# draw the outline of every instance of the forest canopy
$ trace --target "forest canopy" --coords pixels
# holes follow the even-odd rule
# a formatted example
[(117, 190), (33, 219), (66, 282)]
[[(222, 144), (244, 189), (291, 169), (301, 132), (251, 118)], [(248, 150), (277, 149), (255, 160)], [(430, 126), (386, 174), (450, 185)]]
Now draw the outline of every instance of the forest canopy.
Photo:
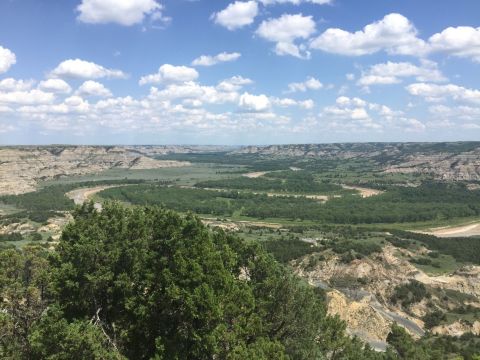
[(100, 213), (89, 203), (73, 211), (73, 220), (64, 230), (59, 244), (51, 251), (40, 245), (0, 250), (0, 358), (13, 360), (122, 359), (277, 359), (308, 360), (313, 359), (350, 360), (443, 359), (453, 352), (464, 355), (466, 359), (475, 359), (479, 343), (470, 340), (447, 338), (414, 340), (400, 327), (394, 325), (388, 339), (389, 346), (384, 354), (377, 352), (358, 339), (347, 335), (345, 323), (338, 318), (327, 315), (324, 292), (305, 283), (272, 257), (257, 241), (250, 242), (222, 231), (209, 229), (194, 215), (183, 215), (158, 207), (125, 207), (115, 203), (106, 203)]

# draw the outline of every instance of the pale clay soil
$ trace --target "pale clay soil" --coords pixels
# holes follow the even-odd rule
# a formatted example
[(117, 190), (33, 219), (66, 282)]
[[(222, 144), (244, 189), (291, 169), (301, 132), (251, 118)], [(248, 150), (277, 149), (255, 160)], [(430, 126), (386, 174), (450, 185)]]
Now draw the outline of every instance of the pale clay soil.
[(442, 227), (429, 229), (426, 231), (414, 231), (416, 232), (425, 234), (432, 235), (439, 237), (463, 237), (476, 236), (480, 236), (480, 222), (476, 222), (478, 223), (473, 223), (465, 225), (448, 227)]
[(361, 187), (353, 186), (342, 185), (343, 188), (349, 190), (355, 190), (359, 192), (361, 197), (365, 198), (382, 194), (383, 192), (384, 191), (379, 190)]
[(244, 177), (251, 178), (258, 178), (262, 176), (263, 176), (269, 172), (253, 172), (249, 173), (243, 174)]

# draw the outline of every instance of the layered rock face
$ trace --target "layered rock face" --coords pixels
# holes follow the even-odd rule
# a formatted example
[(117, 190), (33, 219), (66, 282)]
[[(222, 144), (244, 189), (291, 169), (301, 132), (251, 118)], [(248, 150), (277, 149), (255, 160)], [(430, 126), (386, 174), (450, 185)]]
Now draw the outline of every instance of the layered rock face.
[(476, 181), (480, 180), (480, 143), (357, 143), (350, 144), (309, 144), (287, 145), (255, 146), (250, 146), (234, 151), (235, 154), (255, 154), (261, 156), (272, 156), (281, 158), (298, 157), (317, 159), (367, 159), (373, 161), (387, 173), (409, 173), (428, 174), (439, 180), (455, 180)]
[[(70, 147), (54, 146), (55, 147), (22, 147), (0, 148), (0, 194), (17, 194), (34, 191), (38, 181), (73, 175), (84, 175), (114, 168), (137, 169), (154, 169), (168, 167), (181, 167), (191, 165), (187, 162), (163, 161), (154, 159), (143, 154), (138, 148), (120, 147), (74, 146)], [(163, 147), (159, 152), (164, 151)]]
[(432, 155), (420, 154), (412, 155), (407, 157), (399, 164), (386, 167), (385, 172), (392, 173), (415, 173), (432, 174), (436, 178), (443, 180), (454, 180), (473, 181), (480, 180), (480, 148), (473, 151), (457, 154), (444, 153)]
[[(472, 300), (464, 301), (463, 305), (470, 305), (476, 308), (480, 308), (480, 267), (472, 265), (466, 266), (448, 275), (431, 276), (413, 266), (407, 259), (416, 255), (407, 250), (388, 245), (383, 248), (381, 253), (346, 263), (341, 262), (337, 256), (333, 255), (320, 262), (313, 268), (308, 267), (309, 261), (309, 255), (293, 265), (297, 273), (311, 284), (327, 288), (328, 311), (346, 321), (350, 333), (356, 335), (372, 344), (384, 344), (392, 323), (395, 322), (404, 327), (413, 337), (421, 337), (424, 333), (424, 325), (421, 318), (432, 309), (427, 303), (434, 300), (437, 304), (441, 302), (435, 295), (429, 301), (425, 299), (409, 308), (408, 314), (397, 304), (391, 303), (390, 298), (396, 286), (415, 280), (433, 289), (440, 289), (453, 291), (469, 296)], [(456, 336), (468, 332), (476, 334), (480, 331), (480, 323), (468, 324), (456, 322), (452, 324), (435, 327), (431, 332)], [(444, 306), (453, 308), (459, 304), (449, 301)], [(356, 280), (360, 278), (367, 280), (360, 288)], [(429, 251), (423, 248), (423, 252)]]

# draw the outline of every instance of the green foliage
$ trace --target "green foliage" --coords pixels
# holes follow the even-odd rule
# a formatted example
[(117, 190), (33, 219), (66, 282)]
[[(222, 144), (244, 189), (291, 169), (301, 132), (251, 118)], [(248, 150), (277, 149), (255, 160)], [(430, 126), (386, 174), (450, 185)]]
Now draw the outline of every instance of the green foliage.
[[(9, 216), (18, 219), (27, 218), (36, 222), (43, 223), (61, 211), (68, 211), (74, 209), (74, 203), (72, 199), (67, 198), (65, 194), (70, 191), (77, 188), (104, 185), (127, 184), (137, 184), (145, 182), (144, 180), (125, 180), (116, 180), (90, 181), (78, 183), (61, 185), (53, 185), (42, 188), (36, 191), (18, 195), (6, 195), (0, 196), (0, 203), (14, 206), (25, 211), (23, 211)], [(8, 218), (8, 216), (3, 218)]]
[(0, 202), (17, 207), (18, 208), (33, 211), (64, 211), (73, 209), (74, 205), (73, 200), (69, 199), (64, 195), (72, 188), (68, 186), (50, 186), (37, 191), (18, 195), (8, 195), (0, 196)]
[(182, 217), (172, 212), (156, 208), (140, 208), (128, 209), (115, 205), (106, 205), (100, 214), (85, 206), (74, 214), (75, 222), (65, 228), (54, 264), (54, 281), (57, 300), (68, 323), (99, 317), (105, 331), (127, 358), (146, 359), (156, 356), (160, 358), (235, 359), (247, 356), (268, 358), (274, 354), (274, 358), (311, 359), (320, 356), (321, 350), (316, 341), (326, 318), (324, 306), (309, 286), (303, 284), (279, 265), (257, 245), (244, 243), (239, 239), (221, 232), (210, 233), (195, 216)]
[(400, 359), (405, 360), (418, 360), (441, 359), (440, 355), (441, 354), (431, 350), (426, 346), (421, 345), (423, 344), (416, 344), (410, 335), (401, 327), (395, 324), (393, 324), (391, 331), (387, 337), (387, 341), (390, 346), (394, 349)]
[(420, 242), (425, 245), (429, 249), (434, 250), (443, 254), (450, 255), (458, 261), (463, 262), (469, 262), (477, 264), (480, 264), (480, 238), (476, 237), (456, 238), (440, 238), (430, 235), (397, 230), (391, 230), (391, 233), (404, 239), (413, 240)]
[(16, 359), (29, 358), (31, 351), (28, 337), (33, 325), (41, 316), (47, 305), (46, 300), (46, 293), (49, 286), (47, 252), (40, 247), (27, 247), (22, 251), (11, 249), (0, 251), (0, 310), (0, 355), (1, 359)]
[(261, 243), (267, 252), (271, 253), (275, 259), (282, 263), (287, 263), (291, 261), (312, 253), (319, 250), (317, 248), (308, 243), (293, 238), (293, 239), (268, 240)]
[(396, 286), (392, 295), (391, 299), (392, 303), (401, 302), (403, 307), (407, 307), (412, 304), (417, 303), (424, 299), (429, 297), (426, 287), (421, 283), (415, 280), (411, 280), (409, 283), (401, 285)]
[[(245, 241), (221, 231), (210, 231), (193, 215), (181, 216), (174, 212), (156, 207), (140, 207), (126, 208), (114, 203), (106, 204), (99, 214), (90, 202), (74, 212), (74, 221), (67, 226), (55, 251), (49, 252), (40, 247), (26, 247), (22, 250), (0, 250), (0, 359), (52, 360), (87, 359), (235, 359), (299, 359), (366, 360), (437, 359), (434, 354), (447, 354), (445, 343), (438, 345), (438, 351), (427, 350), (428, 346), (414, 341), (404, 332), (394, 327), (388, 341), (393, 347), (385, 354), (375, 352), (359, 340), (346, 335), (345, 323), (338, 318), (326, 315), (325, 297), (322, 291), (313, 288), (298, 279), (285, 267), (276, 262), (258, 243)], [(469, 357), (476, 353), (476, 343), (465, 339)], [(418, 290), (409, 287), (409, 291), (416, 294)]]
[(196, 184), (195, 186), (201, 188), (216, 188), (236, 190), (245, 190), (295, 193), (326, 193), (337, 192), (342, 190), (341, 186), (324, 182), (316, 182), (313, 175), (309, 172), (305, 171), (290, 171), (286, 171), (267, 173), (264, 177), (254, 178), (240, 177), (229, 179), (204, 181)]
[(71, 359), (98, 360), (121, 360), (125, 359), (113, 345), (113, 342), (105, 334), (101, 326), (93, 321), (83, 320), (77, 320), (70, 323), (64, 318), (62, 312), (55, 306), (51, 306), (40, 320), (35, 324), (29, 337), (31, 349), (30, 359), (35, 360), (67, 360)]
[(224, 215), (231, 216), (235, 208), (232, 205), (228, 194), (219, 193), (207, 190), (178, 188), (153, 185), (140, 185), (120, 188), (113, 188), (102, 191), (100, 194), (103, 198), (118, 200), (137, 205), (163, 205), (170, 209), (186, 212), (191, 211), (201, 214), (220, 215)]
[(43, 239), (42, 235), (39, 233), (35, 232), (30, 235), (30, 240), (33, 241), (42, 241)]
[(13, 232), (13, 233), (0, 234), (0, 242), (20, 241), (23, 240), (23, 235), (17, 232)]
[(480, 341), (479, 337), (470, 333), (469, 334), (465, 334), (459, 337), (449, 336), (436, 336), (428, 337), (422, 340), (421, 343), (444, 354), (444, 358), (460, 358), (466, 360), (480, 360)]
[(440, 323), (446, 319), (446, 318), (445, 314), (441, 311), (440, 310), (436, 310), (426, 314), (422, 319), (424, 321), (426, 329), (430, 329), (436, 326), (440, 325)]
[[(409, 187), (396, 187), (380, 195), (367, 198), (351, 195), (334, 198), (324, 203), (303, 197), (283, 196), (270, 197), (266, 195), (231, 191), (211, 191), (200, 189), (170, 188), (151, 185), (140, 185), (106, 190), (99, 194), (105, 198), (126, 201), (136, 204), (163, 204), (170, 208), (181, 211), (191, 210), (197, 213), (230, 216), (234, 213), (258, 219), (273, 218), (311, 220), (323, 223), (348, 224), (400, 223), (454, 218), (459, 217), (475, 216), (480, 214), (480, 191), (470, 191), (465, 186), (430, 182), (415, 188)], [(218, 182), (260, 182), (275, 183), (276, 179), (242, 179), (222, 180)], [(220, 184), (207, 183), (211, 186)]]
[(382, 251), (382, 247), (378, 244), (372, 242), (362, 241), (351, 241), (345, 240), (343, 241), (334, 241), (328, 244), (334, 252), (338, 254), (343, 254), (348, 253), (353, 251), (355, 254), (359, 254), (363, 257), (364, 256), (368, 256), (374, 253), (378, 253)]

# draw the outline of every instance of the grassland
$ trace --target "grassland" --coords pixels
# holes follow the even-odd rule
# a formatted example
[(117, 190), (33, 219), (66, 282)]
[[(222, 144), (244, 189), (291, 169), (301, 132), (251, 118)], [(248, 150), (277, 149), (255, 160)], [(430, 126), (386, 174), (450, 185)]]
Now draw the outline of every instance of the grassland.
[(245, 171), (245, 167), (236, 165), (208, 164), (199, 163), (188, 167), (170, 168), (150, 169), (142, 170), (120, 169), (112, 169), (100, 172), (100, 173), (81, 176), (66, 177), (58, 179), (46, 181), (40, 183), (41, 187), (53, 185), (71, 184), (95, 181), (109, 181), (113, 180), (117, 181), (126, 180), (142, 180), (148, 182), (169, 181), (174, 182), (178, 185), (193, 185), (199, 181), (219, 179), (227, 178), (237, 176), (239, 172)]

